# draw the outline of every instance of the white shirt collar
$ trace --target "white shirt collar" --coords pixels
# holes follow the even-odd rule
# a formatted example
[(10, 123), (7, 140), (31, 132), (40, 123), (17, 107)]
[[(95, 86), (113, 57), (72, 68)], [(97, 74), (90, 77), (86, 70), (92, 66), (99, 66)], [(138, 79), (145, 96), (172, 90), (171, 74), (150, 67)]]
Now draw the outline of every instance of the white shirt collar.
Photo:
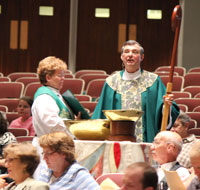
[(60, 94), (58, 89), (54, 88), (50, 86), (46, 86), (53, 91), (56, 95)]
[(169, 162), (161, 165), (161, 168), (168, 170), (172, 168), (175, 164), (177, 161), (172, 161), (174, 162)]
[(125, 70), (122, 77), (123, 80), (134, 80), (138, 79), (141, 75), (141, 69), (137, 70), (137, 71), (133, 73), (129, 73)]

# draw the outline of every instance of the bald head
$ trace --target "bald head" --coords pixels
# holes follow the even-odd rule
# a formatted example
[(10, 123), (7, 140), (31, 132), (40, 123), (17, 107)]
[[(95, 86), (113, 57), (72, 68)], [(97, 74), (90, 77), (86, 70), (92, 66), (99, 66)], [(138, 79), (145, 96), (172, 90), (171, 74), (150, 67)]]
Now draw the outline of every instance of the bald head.
[(151, 147), (152, 154), (155, 161), (156, 161), (160, 164), (162, 164), (170, 162), (175, 161), (178, 155), (181, 150), (182, 146), (182, 139), (180, 135), (174, 132), (168, 131), (161, 131), (163, 132), (159, 132), (154, 139), (153, 145)]
[(173, 143), (175, 146), (179, 154), (180, 150), (181, 152), (182, 144), (182, 139), (180, 135), (174, 132), (168, 131), (161, 131), (163, 132), (159, 132), (156, 136), (156, 137), (160, 137), (161, 138), (167, 142), (169, 143)]

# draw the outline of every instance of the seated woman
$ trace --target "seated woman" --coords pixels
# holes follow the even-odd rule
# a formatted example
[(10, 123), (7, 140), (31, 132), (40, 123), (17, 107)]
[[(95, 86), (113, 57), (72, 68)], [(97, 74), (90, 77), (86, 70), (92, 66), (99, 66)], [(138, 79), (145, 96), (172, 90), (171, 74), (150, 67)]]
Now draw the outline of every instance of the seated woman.
[(4, 173), (6, 172), (6, 168), (4, 166), (4, 161), (2, 153), (3, 147), (8, 144), (14, 142), (16, 142), (16, 140), (15, 136), (11, 133), (7, 131), (8, 123), (6, 119), (4, 118), (2, 113), (0, 111), (0, 173)]
[(39, 176), (36, 177), (42, 181), (49, 183), (51, 190), (56, 190), (60, 189), (65, 190), (94, 190), (99, 189), (99, 186), (95, 180), (90, 174), (87, 169), (78, 164), (75, 159), (75, 148), (73, 139), (67, 134), (63, 132), (55, 132), (51, 133), (41, 136), (39, 139), (40, 146), (43, 148), (43, 156), (46, 163), (44, 162), (40, 165), (39, 170)]
[(7, 167), (8, 171), (8, 176), (14, 180), (15, 181), (7, 185), (4, 179), (0, 179), (0, 187), (1, 189), (22, 190), (28, 189), (29, 190), (49, 190), (49, 185), (46, 183), (38, 181), (32, 178), (33, 173), (38, 165), (39, 163), (39, 156), (35, 147), (32, 146), (31, 143), (14, 143), (10, 144), (4, 148), (3, 152), (5, 159), (5, 166)]
[(35, 136), (35, 132), (33, 126), (31, 112), (31, 107), (33, 103), (33, 101), (31, 97), (26, 96), (19, 98), (19, 102), (17, 108), (17, 112), (19, 113), (20, 117), (12, 121), (9, 127), (10, 128), (24, 128), (28, 130), (29, 132), (29, 136)]

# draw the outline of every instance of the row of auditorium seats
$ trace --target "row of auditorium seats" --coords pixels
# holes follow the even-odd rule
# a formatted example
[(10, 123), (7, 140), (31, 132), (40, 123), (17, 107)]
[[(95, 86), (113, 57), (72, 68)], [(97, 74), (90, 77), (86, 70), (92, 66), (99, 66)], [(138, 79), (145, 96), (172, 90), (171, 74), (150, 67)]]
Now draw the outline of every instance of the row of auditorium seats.
[[(16, 110), (20, 96), (30, 96), (33, 98), (35, 92), (41, 85), (38, 77), (36, 73), (13, 73), (5, 77), (9, 79), (7, 82), (0, 82), (0, 88), (2, 93), (0, 95), (0, 110), (5, 112), (9, 123), (18, 117)], [(97, 71), (85, 70), (77, 73), (77, 78), (73, 77), (67, 78), (64, 79), (64, 86), (62, 90), (61, 88), (61, 93), (65, 92), (68, 88), (76, 95), (75, 96), (89, 113), (92, 113), (96, 107), (97, 101), (92, 101), (99, 97), (105, 80), (108, 76), (105, 71)], [(89, 83), (90, 88), (85, 88), (85, 83)], [(67, 71), (65, 75), (72, 75), (71, 71)], [(1, 72), (0, 74), (0, 78), (5, 78)], [(83, 94), (84, 89), (86, 89), (86, 94)], [(84, 74), (88, 72), (90, 74)], [(91, 81), (95, 79), (98, 80)], [(87, 93), (88, 90), (88, 95)]]
[[(65, 92), (68, 88), (69, 89), (75, 94), (87, 94), (91, 96), (95, 99), (96, 98), (100, 96), (101, 90), (105, 81), (105, 79), (109, 76), (105, 71), (99, 70), (82, 70), (76, 72), (73, 78), (65, 78), (64, 81), (64, 85), (62, 89), (61, 88), (61, 93)], [(11, 87), (8, 88), (12, 88), (14, 86), (19, 89), (17, 90), (16, 88), (16, 93), (12, 94), (5, 95), (4, 93), (0, 95), (0, 98), (10, 97), (11, 98), (18, 98), (23, 95), (27, 95), (33, 97), (34, 92), (38, 89), (37, 88), (41, 86), (38, 77), (36, 73), (21, 72), (21, 73), (17, 72), (19, 73), (12, 73), (7, 76), (6, 76), (8, 80), (7, 82), (17, 82), (19, 83), (9, 84)], [(6, 92), (6, 87), (7, 89), (9, 85), (1, 84), (2, 86), (1, 88)], [(0, 76), (0, 83), (2, 78), (4, 83), (7, 81), (4, 81), (5, 77), (4, 78), (2, 73)], [(66, 74), (67, 75), (71, 74), (72, 75), (70, 71), (67, 71)], [(24, 86), (20, 84), (21, 83), (25, 84), (24, 85)], [(3, 88), (3, 85), (7, 86)], [(95, 82), (93, 81), (96, 80)], [(35, 84), (30, 84), (33, 83)]]
[[(191, 126), (190, 125), (191, 131), (191, 133), (198, 135), (200, 135), (200, 131), (199, 134), (196, 132), (200, 130), (200, 67), (196, 67), (189, 69), (186, 73), (186, 69), (183, 67), (177, 66), (176, 65), (174, 69), (173, 82), (173, 89), (172, 93), (174, 94), (174, 98), (175, 102), (179, 105), (180, 109), (188, 114), (192, 119)], [(171, 70), (170, 66), (162, 66), (157, 68), (154, 72), (159, 75), (164, 84), (166, 85), (169, 80), (169, 75), (171, 71)], [(195, 128), (195, 130), (192, 129)]]
[[(175, 66), (174, 69), (174, 71), (175, 75), (184, 76), (189, 73), (196, 73), (200, 72), (200, 67), (194, 67), (188, 70), (188, 72), (185, 71), (187, 70), (183, 67), (179, 66)], [(171, 67), (169, 66), (160, 66), (156, 68), (155, 72), (167, 72), (169, 73), (171, 71)]]
[[(71, 91), (75, 94), (79, 95), (80, 100), (78, 101), (85, 101), (82, 103), (86, 105), (83, 106), (87, 106), (91, 113), (95, 106), (96, 102), (90, 104), (94, 104), (88, 106), (89, 102), (91, 102), (91, 99), (87, 97), (83, 97), (84, 91), (84, 89), (86, 89), (85, 93), (86, 95), (84, 96), (88, 96), (92, 98), (92, 100), (93, 100), (99, 97), (106, 77), (108, 77), (108, 76), (105, 71), (99, 70), (80, 70), (82, 71), (77, 71), (74, 75), (72, 73), (71, 71), (67, 71), (66, 74), (70, 74), (74, 77), (65, 79), (63, 89), (61, 89), (61, 93), (65, 91), (67, 89), (71, 89)], [(175, 99), (184, 98), (191, 98), (195, 97), (195, 98), (200, 96), (200, 85), (196, 86), (191, 86), (183, 88), (183, 81), (181, 84), (182, 88), (180, 88), (173, 92), (175, 96)], [(91, 83), (87, 81), (86, 82), (82, 79), (88, 74), (85, 73), (88, 73), (89, 78), (95, 77), (101, 75), (102, 79), (98, 79), (98, 84), (91, 82), (93, 85), (92, 84), (91, 92), (87, 91), (87, 89), (84, 83)], [(33, 95), (37, 89), (41, 85), (37, 82), (30, 85), (31, 92), (27, 93), (22, 95), (28, 95), (33, 97)], [(178, 71), (178, 67), (175, 67), (176, 77), (182, 77), (187, 75), (185, 70), (184, 67), (180, 73), (181, 68)], [(191, 112), (194, 110), (189, 109), (187, 105), (180, 103), (178, 104), (182, 106), (180, 107), (186, 112)], [(23, 82), (25, 89), (26, 89), (28, 85), (24, 83), (26, 82), (21, 81), (23, 78), (19, 79), (15, 79), (16, 81)], [(31, 80), (40, 80), (36, 77), (31, 76)], [(174, 87), (176, 87), (175, 82), (173, 82)], [(161, 71), (166, 73), (169, 71)], [(190, 71), (193, 73), (194, 69)], [(165, 83), (166, 85), (167, 81), (167, 79)], [(169, 77), (164, 76), (167, 78)], [(93, 73), (96, 72), (96, 74)], [(183, 75), (181, 76), (178, 75)]]
[(32, 141), (34, 137), (35, 136), (29, 136), (29, 131), (27, 129), (23, 128), (8, 128), (8, 132), (11, 132), (16, 138), (17, 142), (30, 141)]
[[(85, 81), (82, 79), (72, 79), (66, 78), (68, 79), (64, 79), (64, 81), (63, 88), (60, 90), (61, 94), (65, 92), (68, 88), (69, 89), (71, 90), (73, 94), (85, 94), (90, 96), (94, 99), (95, 99), (100, 96), (101, 91), (103, 87), (104, 83), (106, 79), (98, 79), (92, 80), (89, 82), (85, 92), (84, 91), (85, 85)], [(21, 82), (0, 82), (0, 87), (1, 91), (0, 98), (18, 98), (22, 96), (29, 96), (33, 98), (35, 93), (38, 88), (42, 86), (40, 83), (41, 82), (32, 82), (26, 85), (26, 88), (25, 85)]]
[[(107, 75), (106, 71), (102, 70), (87, 70), (83, 69), (85, 70), (81, 70), (77, 71), (74, 75), (72, 72), (73, 71), (67, 70), (65, 72), (65, 78), (80, 78), (82, 75), (87, 74), (96, 74)], [(8, 80), (15, 81), (19, 78), (26, 77), (38, 77), (37, 73), (33, 72), (15, 72), (11, 73), (6, 76), (2, 73), (0, 73), (0, 77), (6, 77), (10, 79)]]

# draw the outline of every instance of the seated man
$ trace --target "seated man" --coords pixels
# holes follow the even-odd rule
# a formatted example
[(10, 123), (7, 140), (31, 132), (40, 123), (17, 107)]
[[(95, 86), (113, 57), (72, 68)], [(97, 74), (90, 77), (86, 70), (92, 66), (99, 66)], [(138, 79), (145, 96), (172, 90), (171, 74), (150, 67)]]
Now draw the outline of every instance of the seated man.
[(194, 174), (194, 178), (192, 174), (191, 177), (193, 177), (190, 184), (187, 189), (188, 190), (199, 190), (200, 188), (200, 142), (196, 142), (198, 143), (195, 143), (191, 149), (189, 156), (190, 156), (191, 164), (194, 170), (195, 176)]
[(189, 125), (191, 118), (186, 114), (182, 112), (181, 113), (176, 120), (172, 128), (171, 129), (172, 132), (175, 132), (179, 134), (182, 138), (183, 144), (182, 149), (180, 153), (177, 158), (177, 161), (183, 166), (187, 168), (190, 168), (191, 166), (189, 155), (189, 153), (192, 147), (195, 143), (199, 141), (195, 136), (194, 134), (190, 134), (188, 133)]
[(180, 177), (182, 181), (186, 180), (189, 176), (190, 175), (188, 170), (179, 164), (176, 160), (178, 155), (181, 150), (182, 144), (182, 140), (180, 136), (176, 133), (169, 131), (164, 131), (160, 132), (155, 136), (154, 141), (151, 147), (151, 152), (154, 160), (158, 162), (161, 167), (157, 169), (158, 174), (160, 190), (167, 190), (168, 188), (164, 173), (162, 169), (174, 171), (178, 171), (177, 172)]
[(155, 169), (146, 163), (142, 162), (137, 162), (128, 166), (125, 171), (123, 179), (123, 184), (121, 188), (121, 190), (136, 190), (134, 189), (141, 190), (157, 190), (158, 178), (157, 174)]

